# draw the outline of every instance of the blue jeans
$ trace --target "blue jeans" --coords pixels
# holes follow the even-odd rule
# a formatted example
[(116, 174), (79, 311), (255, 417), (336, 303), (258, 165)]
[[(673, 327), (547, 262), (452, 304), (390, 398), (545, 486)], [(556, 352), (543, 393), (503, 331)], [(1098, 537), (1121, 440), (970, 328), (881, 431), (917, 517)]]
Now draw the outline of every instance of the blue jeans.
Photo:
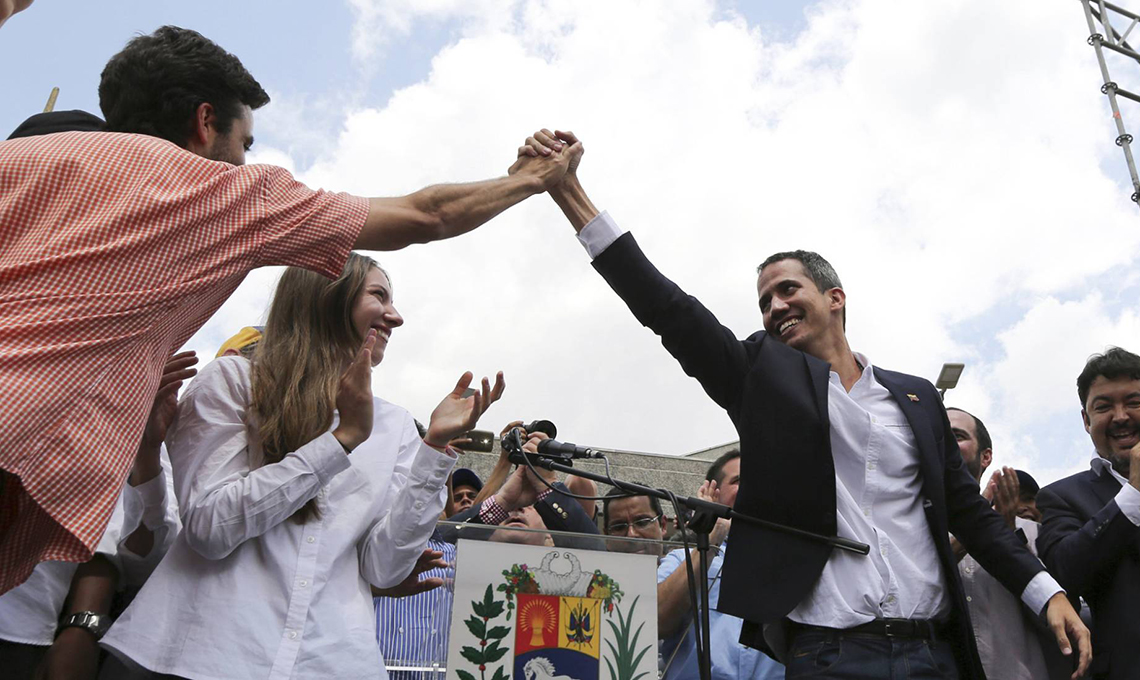
[(931, 640), (895, 638), (861, 633), (846, 633), (839, 631), (798, 630), (792, 634), (786, 661), (786, 679), (813, 678), (835, 680), (957, 680), (958, 674), (950, 644), (943, 639)]

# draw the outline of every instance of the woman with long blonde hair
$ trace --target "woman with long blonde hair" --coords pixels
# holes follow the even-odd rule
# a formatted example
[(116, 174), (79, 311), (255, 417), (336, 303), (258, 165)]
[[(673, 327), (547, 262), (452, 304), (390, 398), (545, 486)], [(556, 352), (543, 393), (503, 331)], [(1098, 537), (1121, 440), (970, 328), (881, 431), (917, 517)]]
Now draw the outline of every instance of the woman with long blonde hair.
[(473, 396), (463, 397), (473, 375), (466, 372), (433, 413), (422, 440), (408, 411), (371, 395), (371, 369), (383, 359), (393, 331), (404, 322), (392, 302), (392, 286), (385, 272), (373, 260), (353, 253), (336, 282), (300, 269), (288, 268), (278, 284), (261, 341), (251, 359), (225, 356), (206, 366), (187, 389), (167, 439), (184, 528), (167, 557), (103, 641), (119, 662), (150, 677), (225, 678), (384, 678), (376, 642), (370, 587), (385, 588), (398, 584), (415, 569), (444, 505), (447, 479), (456, 459), (446, 442), (474, 427), (479, 417), (504, 389), (501, 372), (492, 388), (487, 377)]

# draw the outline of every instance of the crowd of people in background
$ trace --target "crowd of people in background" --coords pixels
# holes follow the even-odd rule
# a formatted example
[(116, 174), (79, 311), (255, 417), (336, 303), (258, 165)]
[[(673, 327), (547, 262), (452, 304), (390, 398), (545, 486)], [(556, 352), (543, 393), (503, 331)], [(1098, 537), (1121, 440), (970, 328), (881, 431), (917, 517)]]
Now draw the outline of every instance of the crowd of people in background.
[[(99, 90), (106, 121), (80, 111), (33, 116), (0, 146), (0, 284), (0, 409), (0, 669), (10, 678), (383, 677), (387, 659), (412, 668), (445, 658), (458, 539), (634, 553), (656, 557), (660, 670), (667, 679), (699, 677), (689, 564), (708, 575), (713, 678), (771, 680), (838, 665), (841, 640), (872, 639), (911, 657), (922, 649), (930, 671), (977, 677), (975, 657), (989, 678), (1133, 678), (1140, 657), (1140, 356), (1118, 347), (1092, 356), (1075, 382), (1093, 453), (1090, 469), (1040, 488), (1029, 472), (1004, 466), (980, 482), (1000, 456), (982, 419), (958, 407), (946, 409), (927, 383), (873, 366), (845, 345), (845, 295), (831, 266), (812, 252), (779, 253), (760, 266), (759, 294), (766, 330), (741, 344), (648, 264), (633, 241), (586, 199), (574, 175), (583, 150), (572, 133), (542, 131), (528, 138), (504, 178), (465, 185), (439, 185), (393, 200), (308, 190), (279, 168), (243, 166), (252, 139), (252, 112), (269, 98), (237, 59), (194, 31), (165, 27), (135, 39), (107, 65)], [(792, 543), (786, 556), (808, 566), (780, 572), (789, 584), (745, 581), (746, 558), (771, 569), (772, 539), (721, 517), (710, 532), (710, 556), (665, 542), (683, 536), (685, 519), (652, 497), (500, 459), (486, 480), (458, 464), (467, 435), (506, 389), (505, 380), (462, 375), (422, 425), (407, 411), (372, 394), (371, 374), (402, 321), (387, 271), (351, 249), (386, 250), (463, 234), (529, 196), (548, 190), (559, 203), (604, 277), (751, 439), (711, 463), (697, 498), (868, 541), (873, 555), (862, 563)], [(176, 351), (255, 266), (286, 265), (262, 327), (241, 328), (201, 370), (193, 353)], [(795, 470), (806, 450), (836, 455), (810, 505), (790, 506), (747, 477), (761, 468), (759, 451)], [(764, 402), (775, 417), (761, 447), (744, 397), (804, 380), (827, 362), (811, 395)], [(876, 620), (863, 621), (849, 588), (879, 579), (889, 587)], [(776, 427), (831, 394), (823, 429)], [(758, 366), (794, 366), (776, 385), (746, 386), (737, 377)], [(548, 435), (514, 420), (500, 436), (522, 429), (523, 450), (533, 454)], [(921, 430), (898, 417), (894, 399), (934, 423)], [(394, 678), (436, 677), (433, 673), (394, 668)], [(939, 453), (938, 467), (923, 467), (923, 446)], [(908, 598), (924, 616), (898, 611), (895, 600)], [(67, 280), (75, 297), (44, 296)], [(944, 543), (952, 552), (956, 573), (944, 574)]]

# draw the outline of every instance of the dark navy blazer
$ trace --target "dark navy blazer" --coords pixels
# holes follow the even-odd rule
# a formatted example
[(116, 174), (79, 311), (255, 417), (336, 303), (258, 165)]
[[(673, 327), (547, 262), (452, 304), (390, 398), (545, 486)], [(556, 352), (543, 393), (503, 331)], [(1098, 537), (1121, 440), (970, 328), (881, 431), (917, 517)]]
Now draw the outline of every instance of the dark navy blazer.
[[(631, 234), (625, 233), (594, 260), (594, 266), (642, 323), (654, 331), (687, 374), (697, 379), (708, 395), (728, 413), (741, 439), (741, 482), (734, 509), (745, 514), (830, 536), (837, 534), (836, 491), (827, 402), (830, 364), (773, 340), (762, 330), (741, 342), (698, 301), (661, 274), (643, 255)], [(891, 392), (910, 423), (918, 448), (927, 519), (953, 604), (949, 624), (961, 678), (984, 678), (969, 620), (963, 587), (949, 542), (951, 532), (968, 548), (971, 555), (1009, 590), (1018, 595), (1043, 567), (979, 493), (978, 484), (966, 471), (938, 392), (925, 379), (876, 368), (874, 377)], [(764, 649), (759, 637), (760, 624), (779, 622), (810, 593), (830, 554), (830, 548), (737, 521), (732, 524), (730, 537), (733, 547), (725, 563), (719, 610), (746, 620), (742, 642)]]
[(1055, 482), (1040, 491), (1036, 502), (1044, 517), (1037, 541), (1038, 551), (1046, 565), (1069, 594), (1084, 597), (1093, 614), (1093, 662), (1090, 672), (1093, 677), (1114, 680), (1133, 680), (1140, 676), (1140, 529), (1125, 516), (1113, 500), (1122, 486), (1107, 470), (1101, 474), (1088, 470)]

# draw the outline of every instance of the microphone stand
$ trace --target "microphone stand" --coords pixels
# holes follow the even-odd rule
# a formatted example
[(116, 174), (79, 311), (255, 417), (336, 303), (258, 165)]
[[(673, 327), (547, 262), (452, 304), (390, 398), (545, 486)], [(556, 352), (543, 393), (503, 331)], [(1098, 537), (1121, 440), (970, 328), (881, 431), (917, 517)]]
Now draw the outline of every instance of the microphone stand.
[[(534, 466), (575, 475), (593, 481), (615, 486), (633, 495), (645, 495), (668, 501), (675, 499), (694, 513), (687, 520), (687, 527), (695, 533), (701, 568), (699, 580), (700, 614), (698, 654), (701, 680), (711, 680), (711, 660), (709, 614), (708, 554), (710, 549), (709, 536), (718, 518), (724, 518), (795, 536), (835, 548), (863, 555), (869, 555), (870, 545), (838, 536), (827, 536), (772, 522), (738, 512), (728, 506), (694, 497), (676, 497), (658, 489), (613, 479), (596, 473), (573, 468), (573, 455), (524, 452), (518, 437), (504, 437), (500, 442), (508, 451), (510, 461), (518, 465)], [(678, 525), (686, 519), (677, 517)]]

